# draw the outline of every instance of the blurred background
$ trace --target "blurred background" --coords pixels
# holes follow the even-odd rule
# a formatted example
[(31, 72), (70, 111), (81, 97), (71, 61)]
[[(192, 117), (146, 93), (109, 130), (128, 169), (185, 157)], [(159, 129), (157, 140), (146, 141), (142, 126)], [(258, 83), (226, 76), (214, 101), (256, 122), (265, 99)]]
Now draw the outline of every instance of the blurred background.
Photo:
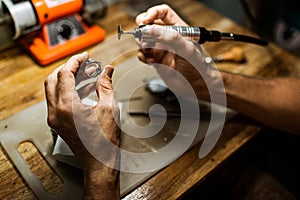
[(261, 36), (272, 41), (273, 41), (285, 49), (300, 56), (300, 0), (287, 0), (283, 1), (277, 0), (207, 0), (198, 0), (213, 9), (226, 16), (230, 18), (236, 22), (251, 29)]

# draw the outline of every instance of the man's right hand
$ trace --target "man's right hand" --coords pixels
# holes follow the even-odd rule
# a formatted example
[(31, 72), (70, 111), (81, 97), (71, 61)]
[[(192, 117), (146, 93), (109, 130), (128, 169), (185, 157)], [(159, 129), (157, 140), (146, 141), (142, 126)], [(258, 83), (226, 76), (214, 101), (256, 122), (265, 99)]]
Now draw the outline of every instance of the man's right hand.
[(162, 5), (160, 5), (149, 8), (146, 12), (139, 14), (136, 18), (136, 22), (138, 25), (145, 24), (155, 24), (164, 25), (183, 26), (188, 26), (188, 24), (181, 19), (174, 10), (171, 9), (168, 5), (164, 4)]

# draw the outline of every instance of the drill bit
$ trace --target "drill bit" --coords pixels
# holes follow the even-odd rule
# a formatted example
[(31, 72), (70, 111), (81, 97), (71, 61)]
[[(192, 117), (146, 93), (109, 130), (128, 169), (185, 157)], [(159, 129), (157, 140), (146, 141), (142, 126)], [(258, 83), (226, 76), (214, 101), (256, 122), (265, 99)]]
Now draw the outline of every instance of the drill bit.
[(139, 38), (140, 41), (142, 37), (142, 33), (140, 29), (138, 28), (134, 28), (133, 31), (124, 31), (121, 29), (121, 25), (118, 25), (118, 37), (119, 41), (121, 39), (121, 35), (124, 34), (130, 34), (134, 35), (135, 38)]

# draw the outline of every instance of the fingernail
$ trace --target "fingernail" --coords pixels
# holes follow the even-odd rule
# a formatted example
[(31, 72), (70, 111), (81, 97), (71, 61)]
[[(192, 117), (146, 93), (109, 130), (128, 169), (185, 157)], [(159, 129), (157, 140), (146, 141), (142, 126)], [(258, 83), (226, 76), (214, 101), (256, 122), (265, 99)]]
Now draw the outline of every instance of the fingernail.
[(148, 58), (146, 59), (146, 63), (147, 63), (151, 64), (155, 62), (154, 58)]
[(114, 70), (112, 67), (108, 66), (106, 68), (105, 66), (105, 71), (104, 71), (107, 76), (111, 78)]
[(145, 33), (143, 34), (148, 33), (149, 33), (151, 28), (151, 27), (147, 25), (141, 28), (142, 33)]
[(85, 51), (81, 53), (82, 55), (87, 54), (89, 53), (86, 51)]

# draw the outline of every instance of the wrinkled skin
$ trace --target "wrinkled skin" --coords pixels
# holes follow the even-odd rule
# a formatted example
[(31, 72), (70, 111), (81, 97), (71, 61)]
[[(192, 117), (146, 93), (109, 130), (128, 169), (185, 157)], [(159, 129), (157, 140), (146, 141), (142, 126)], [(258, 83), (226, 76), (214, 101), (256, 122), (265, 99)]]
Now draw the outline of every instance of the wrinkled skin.
[[(252, 77), (220, 70), (220, 75), (212, 65), (208, 65), (203, 62), (203, 55), (198, 45), (194, 45), (191, 41), (184, 39), (175, 31), (165, 30), (157, 25), (176, 25), (183, 26), (188, 25), (167, 5), (159, 5), (151, 8), (137, 16), (136, 21), (137, 25), (144, 24), (154, 24), (152, 28), (142, 29), (144, 35), (155, 37), (157, 42), (150, 42), (146, 40), (142, 40), (138, 42), (141, 48), (137, 57), (142, 61), (150, 64), (154, 63), (158, 72), (167, 84), (176, 90), (184, 96), (189, 96), (181, 82), (175, 79), (178, 77), (171, 69), (175, 69), (187, 79), (195, 91), (198, 99), (208, 101), (210, 100), (210, 95), (205, 84), (211, 82), (210, 89), (217, 94), (225, 93), (227, 104), (226, 106), (254, 119), (264, 125), (287, 132), (296, 134), (300, 134), (299, 118), (300, 120), (300, 105), (298, 102), (300, 98), (300, 79), (293, 77), (283, 77), (264, 79)], [(163, 47), (171, 51), (166, 51), (156, 48)], [(224, 87), (218, 87), (223, 80)], [(156, 63), (164, 64), (163, 68)], [(200, 76), (194, 67), (201, 72)], [(192, 58), (193, 62), (186, 62)]]
[[(82, 90), (80, 96), (75, 89), (77, 83), (86, 78), (79, 69), (82, 64), (88, 57), (88, 53), (82, 53), (71, 58), (63, 65), (57, 68), (53, 73), (49, 75), (45, 81), (45, 89), (48, 111), (48, 123), (51, 128), (64, 139), (76, 156), (81, 162), (85, 180), (85, 197), (88, 199), (119, 199), (119, 171), (107, 166), (96, 159), (90, 152), (97, 152), (105, 156), (105, 162), (117, 169), (119, 164), (119, 151), (115, 148), (108, 149), (104, 145), (107, 140), (111, 142), (118, 147), (120, 143), (120, 130), (118, 126), (119, 118), (119, 111), (114, 98), (112, 87), (111, 78), (113, 71), (113, 66), (106, 66), (95, 85), (91, 84)], [(95, 107), (86, 105), (81, 102), (81, 97), (85, 96), (92, 88), (95, 88), (98, 96), (98, 103)], [(87, 150), (85, 143), (87, 142), (90, 144)], [(78, 75), (78, 80), (74, 77)], [(81, 139), (84, 138), (84, 143)]]
[[(204, 62), (203, 49), (197, 44), (184, 38), (176, 31), (163, 28), (159, 25), (189, 26), (167, 5), (159, 5), (151, 8), (137, 16), (136, 21), (137, 24), (154, 24), (149, 28), (143, 28), (142, 31), (145, 39), (138, 41), (140, 48), (138, 55), (139, 60), (149, 64), (153, 64), (160, 75), (170, 88), (174, 89), (178, 94), (187, 97), (192, 97), (195, 92), (198, 98), (199, 97), (208, 101), (210, 100), (207, 88), (205, 81), (210, 81), (211, 83), (219, 83), (221, 79), (215, 76), (215, 67)], [(182, 81), (181, 75), (185, 78), (193, 88), (193, 91), (187, 89), (186, 82)], [(216, 84), (212, 87), (219, 92), (225, 92)], [(156, 39), (149, 42), (148, 41), (150, 37)], [(203, 79), (203, 75), (205, 76), (206, 80)]]

